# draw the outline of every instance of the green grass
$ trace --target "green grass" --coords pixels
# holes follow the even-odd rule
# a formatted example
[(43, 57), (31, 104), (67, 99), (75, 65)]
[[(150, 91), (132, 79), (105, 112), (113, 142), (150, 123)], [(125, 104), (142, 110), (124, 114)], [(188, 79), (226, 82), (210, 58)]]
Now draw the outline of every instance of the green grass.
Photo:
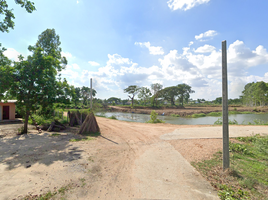
[(230, 155), (230, 168), (223, 173), (222, 170), (222, 152), (217, 152), (212, 159), (199, 162), (195, 162), (191, 164), (205, 176), (218, 191), (219, 199), (267, 199), (268, 193), (268, 136), (255, 135), (255, 136), (244, 137), (240, 137), (236, 138), (237, 142), (230, 143), (229, 147)]
[(87, 141), (90, 141), (96, 139), (93, 137), (98, 137), (100, 134), (100, 132), (92, 133), (91, 132), (86, 134), (80, 135), (83, 137), (81, 138), (75, 138), (68, 140), (71, 142)]
[(180, 117), (180, 115), (178, 114), (172, 114), (169, 116), (176, 117)]
[(117, 120), (116, 116), (114, 115), (110, 116), (112, 117), (108, 117), (108, 119), (113, 119)]
[[(222, 125), (223, 121), (222, 123), (222, 118), (218, 118), (214, 123), (214, 125)], [(235, 119), (233, 120), (229, 120), (229, 124), (232, 125), (237, 125), (238, 123)]]
[(197, 113), (199, 114), (194, 114), (189, 117), (193, 118), (204, 117), (207, 115), (203, 113)]

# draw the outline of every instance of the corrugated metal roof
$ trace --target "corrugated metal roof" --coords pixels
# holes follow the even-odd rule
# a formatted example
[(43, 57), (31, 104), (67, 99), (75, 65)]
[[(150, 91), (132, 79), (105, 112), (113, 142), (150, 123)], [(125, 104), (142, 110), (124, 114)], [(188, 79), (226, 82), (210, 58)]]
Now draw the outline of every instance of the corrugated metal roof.
[(1, 100), (0, 102), (3, 103), (16, 103), (18, 101), (16, 100), (6, 100), (8, 101)]

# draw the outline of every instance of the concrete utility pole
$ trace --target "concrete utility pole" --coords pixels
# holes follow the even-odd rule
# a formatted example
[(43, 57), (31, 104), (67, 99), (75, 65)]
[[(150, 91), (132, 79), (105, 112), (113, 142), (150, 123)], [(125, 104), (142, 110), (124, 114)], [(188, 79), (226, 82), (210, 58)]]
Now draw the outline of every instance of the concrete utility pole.
[(92, 77), (90, 80), (90, 108), (92, 111)]
[(227, 72), (227, 59), (226, 44), (226, 40), (224, 41), (222, 41), (222, 117), (223, 121), (222, 125), (223, 129), (223, 171), (228, 168), (229, 168), (230, 165), (229, 160), (229, 132), (228, 113), (228, 91)]

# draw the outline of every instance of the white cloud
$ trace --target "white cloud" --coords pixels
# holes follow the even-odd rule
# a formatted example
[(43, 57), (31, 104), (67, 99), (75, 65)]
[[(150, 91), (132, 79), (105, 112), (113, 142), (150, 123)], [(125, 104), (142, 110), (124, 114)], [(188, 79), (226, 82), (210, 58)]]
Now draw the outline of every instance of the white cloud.
[(72, 54), (68, 52), (61, 52), (61, 56), (64, 57), (66, 57), (67, 60), (71, 58), (73, 58)]
[(207, 44), (205, 45), (200, 47), (195, 50), (196, 53), (208, 53), (214, 51), (216, 48), (214, 46), (208, 45)]
[[(123, 89), (131, 85), (145, 86), (154, 83), (161, 83), (166, 87), (184, 83), (189, 84), (195, 92), (190, 98), (203, 98), (212, 100), (221, 95), (221, 84), (222, 68), (221, 64), (222, 54), (221, 50), (211, 45), (204, 45), (195, 50), (190, 46), (184, 47), (181, 53), (175, 49), (158, 59), (159, 65), (155, 65), (148, 67), (142, 67), (128, 58), (125, 58), (118, 54), (108, 54), (106, 65), (97, 69), (97, 71), (82, 70), (75, 70), (75, 64), (69, 65), (64, 73), (68, 76), (70, 80), (80, 86), (89, 86), (89, 79), (93, 77), (94, 87), (98, 93), (98, 98), (108, 98), (112, 96), (116, 96), (122, 98), (127, 98), (127, 95), (123, 93)], [(268, 82), (268, 69), (263, 76), (247, 75), (248, 69), (260, 65), (268, 65), (268, 52), (262, 45), (258, 46), (254, 49), (248, 48), (243, 41), (238, 40), (229, 45), (227, 52), (228, 64), (229, 98), (238, 98), (245, 85), (249, 82), (262, 80)]]
[(205, 41), (207, 40), (205, 39), (209, 39), (208, 38), (216, 36), (218, 33), (214, 30), (209, 30), (205, 32), (200, 34), (201, 35), (196, 35), (195, 38), (196, 40)]
[(168, 7), (172, 10), (175, 10), (180, 9), (185, 11), (190, 9), (200, 4), (208, 3), (211, 0), (170, 0), (166, 3), (168, 3)]
[(92, 66), (99, 66), (100, 64), (94, 61), (88, 61), (88, 63)]
[(71, 65), (74, 67), (72, 68), (76, 69), (80, 69), (79, 65), (75, 63)]
[(6, 52), (5, 50), (3, 54), (8, 58), (11, 60), (15, 61), (19, 61), (18, 56), (21, 55), (19, 52), (12, 48), (7, 48)]
[(150, 54), (155, 55), (163, 55), (164, 53), (163, 49), (161, 48), (163, 47), (157, 46), (151, 46), (150, 42), (145, 42), (143, 43), (139, 42), (135, 42), (135, 45), (142, 46), (140, 47), (145, 47), (149, 49)]

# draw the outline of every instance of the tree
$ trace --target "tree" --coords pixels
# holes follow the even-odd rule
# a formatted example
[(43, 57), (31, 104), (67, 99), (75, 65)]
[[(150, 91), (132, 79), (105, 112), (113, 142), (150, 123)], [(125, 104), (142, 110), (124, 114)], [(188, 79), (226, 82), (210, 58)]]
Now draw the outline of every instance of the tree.
[[(55, 52), (61, 50), (57, 47), (53, 48), (52, 53), (45, 53), (43, 49), (36, 44), (41, 43), (41, 40), (46, 38), (39, 37), (39, 39), (34, 47), (29, 47), (32, 53), (26, 60), (21, 55), (18, 62), (14, 62), (14, 66), (10, 66), (10, 71), (8, 74), (11, 79), (10, 84), (8, 88), (1, 82), (0, 88), (5, 87), (7, 91), (6, 95), (9, 94), (17, 99), (17, 105), (22, 111), (24, 115), (24, 133), (27, 133), (27, 127), (28, 123), (29, 115), (37, 109), (37, 106), (41, 106), (43, 110), (53, 106), (56, 101), (59, 96), (59, 90), (66, 87), (66, 82), (60, 84), (56, 78), (59, 71), (64, 68), (65, 64), (67, 64), (67, 60), (54, 56), (60, 54), (60, 52)], [(60, 38), (59, 37), (49, 38), (56, 41)], [(52, 30), (48, 29), (42, 33), (47, 31), (49, 32)], [(2, 74), (1, 70), (0, 74)], [(59, 42), (56, 43), (60, 44)]]
[[(88, 105), (89, 102), (91, 89), (89, 87), (83, 86), (80, 91), (81, 92), (81, 96), (83, 99), (83, 103), (84, 105)], [(92, 96), (95, 97), (97, 92), (95, 91), (97, 90), (92, 89)]]
[[(3, 32), (9, 32), (10, 27), (11, 28), (14, 29), (14, 26), (15, 24), (13, 20), (15, 19), (15, 17), (13, 13), (13, 9), (9, 9), (6, 0), (1, 0), (0, 2), (0, 17), (2, 20), (0, 23), (0, 31)], [(26, 0), (15, 0), (15, 3), (20, 5), (21, 7), (25, 8), (28, 13), (32, 13), (36, 9), (33, 2)], [(1, 16), (1, 15), (5, 15), (3, 16)]]
[(0, 86), (3, 86), (1, 87), (0, 88), (0, 100), (4, 98), (4, 95), (3, 95), (11, 85), (12, 83), (12, 79), (13, 67), (11, 67), (11, 62), (3, 53), (6, 49), (1, 47), (1, 43), (0, 46)]
[(188, 85), (184, 83), (182, 84), (178, 84), (177, 86), (179, 89), (179, 96), (178, 94), (179, 100), (183, 107), (183, 104), (185, 100), (188, 104), (188, 99), (190, 98), (190, 94), (196, 92), (193, 90), (191, 90), (191, 86)]
[(130, 94), (129, 97), (132, 101), (132, 106), (133, 108), (134, 99), (135, 95), (139, 92), (139, 87), (136, 85), (132, 85), (128, 87), (129, 88), (124, 89), (124, 93), (126, 93)]
[(108, 102), (115, 102), (113, 103), (117, 104), (121, 102), (121, 99), (119, 98), (114, 97), (110, 97), (108, 100)]
[(215, 102), (217, 104), (222, 104), (222, 97), (220, 97), (216, 98), (213, 102)]
[(175, 97), (179, 95), (179, 88), (176, 86), (170, 86), (172, 87), (167, 87), (159, 91), (158, 92), (158, 97), (160, 97), (164, 99), (165, 100), (170, 101), (171, 105), (175, 105)]
[(153, 97), (151, 98), (151, 102), (154, 107), (154, 105), (155, 103), (157, 107), (157, 105), (158, 91), (162, 90), (163, 87), (164, 86), (159, 83), (153, 83), (155, 84), (151, 84), (151, 89), (153, 92)]
[(146, 102), (148, 98), (152, 95), (150, 89), (146, 87), (141, 87), (139, 91), (139, 93), (138, 97), (143, 100), (144, 104), (145, 106), (146, 104)]

